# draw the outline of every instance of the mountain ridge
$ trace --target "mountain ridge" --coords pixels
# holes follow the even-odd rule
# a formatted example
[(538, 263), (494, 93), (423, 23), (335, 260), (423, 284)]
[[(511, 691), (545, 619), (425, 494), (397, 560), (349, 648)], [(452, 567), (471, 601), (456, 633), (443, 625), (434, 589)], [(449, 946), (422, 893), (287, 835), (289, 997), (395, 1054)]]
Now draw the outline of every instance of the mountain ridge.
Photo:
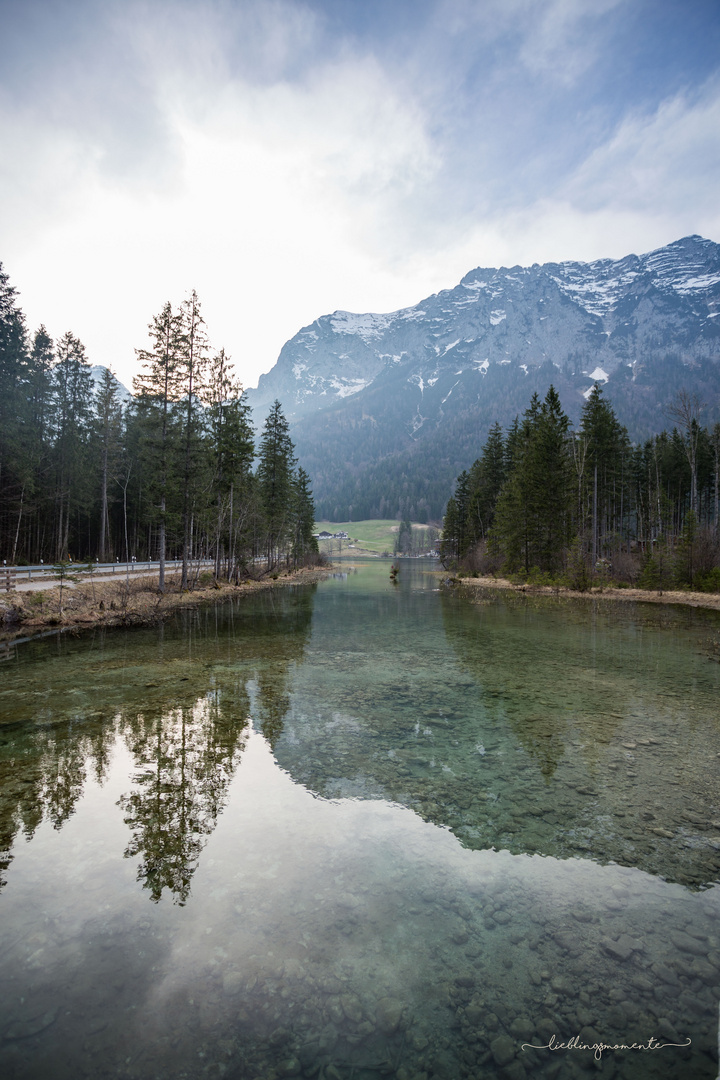
[[(384, 313), (333, 312), (300, 329), (283, 347), (274, 368), (247, 395), (258, 423), (273, 400), (281, 400), (300, 457), (311, 476), (319, 510), (332, 521), (373, 516), (393, 516), (411, 507), (417, 520), (439, 516), (455, 475), (475, 459), (491, 422), (507, 424), (526, 407), (533, 389), (541, 393), (554, 381), (574, 422), (594, 382), (601, 381), (633, 438), (642, 438), (658, 429), (658, 413), (680, 386), (699, 389), (716, 407), (720, 394), (720, 245), (695, 234), (648, 253), (585, 263), (573, 261), (470, 270), (458, 284), (399, 311)], [(418, 471), (433, 470), (423, 481)]]

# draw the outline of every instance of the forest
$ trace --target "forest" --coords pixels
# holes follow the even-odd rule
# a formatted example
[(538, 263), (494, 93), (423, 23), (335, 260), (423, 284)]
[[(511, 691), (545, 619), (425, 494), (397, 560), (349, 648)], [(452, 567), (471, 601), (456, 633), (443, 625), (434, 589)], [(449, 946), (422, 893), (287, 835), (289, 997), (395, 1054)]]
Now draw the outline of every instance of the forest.
[(720, 592), (719, 494), (720, 490), (720, 424), (702, 427), (703, 401), (687, 391), (679, 391), (666, 411), (675, 426), (633, 446), (599, 384), (595, 384), (584, 405), (577, 431), (573, 429), (552, 385), (543, 400), (534, 393), (527, 409), (505, 433), (498, 422), (492, 428), (476, 462), (457, 477), (454, 494), (447, 503), (441, 545), (443, 563), (471, 573), (505, 573), (535, 583), (563, 583), (582, 590), (604, 581), (650, 588), (688, 587)]
[(214, 560), (215, 576), (237, 581), (260, 559), (269, 571), (282, 560), (297, 566), (317, 559), (317, 543), (313, 537), (315, 511), (307, 473), (297, 464), (287, 422), (278, 401), (272, 407), (256, 445), (249, 407), (228, 355), (211, 349), (199, 299), (194, 291), (176, 308), (168, 302), (149, 324), (148, 342), (136, 351), (141, 367), (130, 402), (107, 367), (96, 385), (83, 343), (70, 331), (53, 343), (43, 325), (31, 336), (9, 277), (0, 267), (0, 555), (8, 565), (147, 559), (160, 561), (160, 590), (164, 589), (165, 559), (182, 559), (182, 587), (187, 587), (192, 560)]

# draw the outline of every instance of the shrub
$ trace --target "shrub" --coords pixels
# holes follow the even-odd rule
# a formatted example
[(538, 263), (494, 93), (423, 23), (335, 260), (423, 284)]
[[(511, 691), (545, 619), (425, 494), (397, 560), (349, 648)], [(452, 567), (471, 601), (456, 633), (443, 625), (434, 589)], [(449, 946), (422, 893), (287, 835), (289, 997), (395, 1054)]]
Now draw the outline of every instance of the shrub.
[(693, 586), (698, 590), (704, 592), (720, 592), (720, 567), (716, 566), (710, 570), (698, 575)]
[(584, 592), (590, 587), (590, 577), (583, 542), (580, 537), (576, 537), (572, 542), (568, 555), (567, 566), (565, 578), (568, 587), (577, 591)]

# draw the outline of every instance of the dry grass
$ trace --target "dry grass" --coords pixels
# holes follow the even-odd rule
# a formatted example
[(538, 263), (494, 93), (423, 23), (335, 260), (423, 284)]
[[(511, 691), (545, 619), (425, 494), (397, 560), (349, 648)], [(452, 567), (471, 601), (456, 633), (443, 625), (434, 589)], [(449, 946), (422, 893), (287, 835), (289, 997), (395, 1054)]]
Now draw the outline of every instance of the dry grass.
[(303, 568), (293, 572), (277, 572), (277, 578), (267, 576), (233, 585), (205, 580), (190, 591), (181, 591), (179, 574), (166, 577), (166, 593), (159, 594), (157, 575), (107, 581), (84, 579), (80, 585), (63, 587), (62, 611), (60, 615), (60, 588), (54, 585), (37, 591), (19, 591), (9, 594), (0, 594), (0, 640), (7, 640), (55, 627), (76, 627), (134, 625), (149, 625), (178, 609), (194, 607), (257, 591), (289, 584), (308, 583), (322, 579), (328, 569)]
[(535, 586), (527, 584), (516, 584), (506, 579), (486, 576), (455, 579), (460, 585), (470, 590), (487, 588), (508, 590), (533, 595), (561, 596), (582, 599), (596, 599), (601, 595), (603, 599), (668, 604), (678, 604), (715, 610), (720, 610), (720, 594), (715, 593), (695, 592), (688, 590), (664, 590), (660, 591), (631, 588), (623, 588), (604, 586), (581, 592), (560, 586)]

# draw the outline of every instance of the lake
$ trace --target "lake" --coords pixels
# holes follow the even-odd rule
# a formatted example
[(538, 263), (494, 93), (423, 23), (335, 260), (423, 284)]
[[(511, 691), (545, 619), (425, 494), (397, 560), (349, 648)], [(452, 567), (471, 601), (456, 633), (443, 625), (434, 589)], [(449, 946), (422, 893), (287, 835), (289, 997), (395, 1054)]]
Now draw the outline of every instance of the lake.
[(316, 586), (288, 586), (179, 615), (155, 628), (58, 635), (6, 648), (0, 666), (0, 1070), (7, 1080), (101, 1078), (391, 1080), (490, 1078), (716, 1078), (720, 958), (720, 618), (695, 609), (484, 592), (471, 599), (444, 583), (426, 561), (403, 561), (395, 584), (386, 561), (358, 561)]

